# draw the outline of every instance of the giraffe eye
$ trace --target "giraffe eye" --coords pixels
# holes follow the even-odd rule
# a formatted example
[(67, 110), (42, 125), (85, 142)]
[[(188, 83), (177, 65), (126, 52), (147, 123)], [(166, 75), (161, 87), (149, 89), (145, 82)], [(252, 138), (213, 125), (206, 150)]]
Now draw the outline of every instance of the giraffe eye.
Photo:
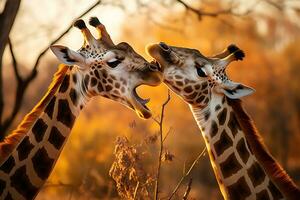
[(114, 68), (118, 66), (122, 61), (118, 59), (113, 59), (107, 62), (108, 66), (111, 66), (109, 67)]
[(197, 69), (197, 74), (201, 77), (207, 77), (206, 73), (203, 71), (203, 67), (205, 66), (198, 64), (200, 63), (195, 63), (196, 71)]

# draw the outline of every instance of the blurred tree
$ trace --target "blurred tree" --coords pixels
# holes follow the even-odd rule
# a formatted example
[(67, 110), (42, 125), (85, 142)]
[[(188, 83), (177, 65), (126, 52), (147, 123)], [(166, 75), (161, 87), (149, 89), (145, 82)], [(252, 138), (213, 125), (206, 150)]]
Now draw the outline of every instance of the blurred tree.
[[(52, 41), (50, 41), (48, 46), (41, 51), (36, 60), (35, 63), (30, 72), (25, 78), (20, 75), (18, 63), (15, 55), (12, 42), (9, 38), (9, 34), (17, 13), (19, 9), (20, 4), (20, 0), (7, 0), (3, 12), (0, 16), (0, 28), (5, 31), (0, 33), (0, 80), (0, 142), (6, 135), (7, 130), (13, 122), (22, 105), (24, 96), (26, 91), (28, 87), (36, 77), (38, 72), (37, 69), (39, 65), (41, 59), (45, 54), (48, 50), (51, 45), (57, 42), (69, 32), (72, 27), (72, 24), (67, 27), (59, 36)], [(15, 94), (15, 98), (12, 111), (6, 119), (2, 119), (3, 113), (4, 104), (3, 83), (2, 84), (3, 76), (2, 72), (3, 70), (2, 64), (3, 54), (8, 43), (10, 52), (13, 62), (14, 75), (17, 82), (16, 90)], [(97, 1), (91, 6), (76, 18), (80, 18), (84, 16), (101, 3), (101, 0)]]
[(5, 3), (4, 9), (0, 15), (0, 31), (1, 29), (0, 36), (0, 134), (4, 133), (2, 122), (2, 115), (4, 106), (3, 91), (2, 89), (3, 87), (2, 79), (3, 80), (2, 74), (3, 54), (6, 46), (9, 41), (9, 34), (13, 25), (15, 19), (20, 5), (21, 0), (10, 0)]

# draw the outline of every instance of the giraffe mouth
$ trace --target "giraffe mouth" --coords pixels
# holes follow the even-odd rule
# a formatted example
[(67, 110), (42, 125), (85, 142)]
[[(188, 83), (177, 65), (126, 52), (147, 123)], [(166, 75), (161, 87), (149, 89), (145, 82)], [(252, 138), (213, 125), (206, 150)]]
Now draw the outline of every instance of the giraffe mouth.
[(150, 98), (144, 99), (139, 96), (136, 90), (140, 85), (137, 86), (133, 89), (132, 94), (134, 98), (134, 107), (136, 111), (139, 116), (146, 119), (150, 117), (151, 117), (151, 113), (150, 109), (145, 105), (150, 101)]
[(147, 106), (146, 105), (150, 100), (150, 98), (144, 99), (142, 98), (138, 95), (136, 90), (138, 86), (134, 88), (133, 93), (133, 94), (137, 101), (143, 105), (143, 107), (149, 110)]

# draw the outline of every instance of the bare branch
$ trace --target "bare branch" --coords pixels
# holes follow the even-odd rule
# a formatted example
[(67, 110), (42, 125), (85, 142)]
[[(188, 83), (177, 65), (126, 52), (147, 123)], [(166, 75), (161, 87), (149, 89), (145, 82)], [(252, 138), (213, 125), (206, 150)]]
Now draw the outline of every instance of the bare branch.
[(174, 196), (184, 180), (191, 172), (192, 170), (198, 162), (199, 160), (204, 154), (206, 150), (206, 146), (202, 151), (197, 157), (192, 164), (187, 172), (185, 172), (176, 186), (172, 193), (168, 199), (169, 200), (171, 200), (173, 196)]
[[(227, 9), (223, 9), (212, 12), (206, 12), (200, 9), (197, 9), (189, 5), (182, 0), (177, 0), (175, 1), (181, 4), (185, 7), (187, 11), (190, 11), (194, 13), (198, 16), (199, 20), (201, 20), (203, 16), (210, 17), (218, 17), (221, 15), (231, 15), (237, 17), (241, 17), (246, 16), (254, 12), (255, 8), (260, 2), (261, 1), (253, 3), (248, 9), (243, 12), (239, 13), (238, 12), (234, 12), (234, 8), (238, 6), (239, 5), (233, 5), (233, 2)], [(269, 0), (264, 0), (267, 1)], [(228, 22), (227, 24), (229, 25)]]
[(231, 14), (232, 12), (232, 8), (225, 9), (213, 12), (206, 12), (202, 10), (193, 8), (182, 0), (176, 0), (176, 1), (184, 6), (187, 10), (192, 12), (196, 14), (200, 20), (203, 16), (214, 17), (218, 17), (220, 15)]
[(151, 117), (152, 120), (159, 125), (160, 121), (154, 117)]
[(14, 72), (17, 82), (21, 82), (22, 80), (22, 79), (18, 70), (18, 65), (14, 52), (12, 43), (10, 37), (8, 40), (9, 48), (12, 59), (13, 66)]
[(166, 100), (163, 104), (161, 109), (161, 113), (160, 120), (158, 122), (159, 127), (160, 143), (160, 147), (158, 160), (158, 164), (156, 176), (155, 188), (154, 195), (154, 199), (157, 200), (158, 200), (158, 196), (159, 180), (161, 168), (162, 155), (163, 149), (163, 123), (165, 108), (168, 103), (169, 102), (171, 98), (170, 96), (170, 92), (168, 89), (168, 95)]
[(187, 200), (189, 194), (191, 189), (192, 182), (192, 178), (190, 178), (190, 179), (187, 186), (186, 190), (183, 196), (183, 200)]
[(164, 142), (172, 131), (172, 129), (173, 131), (172, 126), (168, 131), (163, 139), (162, 143), (163, 142)]

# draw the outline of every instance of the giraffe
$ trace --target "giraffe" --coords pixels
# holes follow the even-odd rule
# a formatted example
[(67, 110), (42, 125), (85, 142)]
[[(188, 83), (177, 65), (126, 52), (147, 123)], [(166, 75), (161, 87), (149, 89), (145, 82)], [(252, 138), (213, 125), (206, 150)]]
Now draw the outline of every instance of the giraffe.
[(252, 94), (255, 90), (240, 83), (235, 82), (229, 79), (225, 72), (226, 68), (232, 61), (241, 60), (245, 57), (244, 52), (234, 45), (228, 46), (223, 52), (211, 57), (205, 57), (198, 50), (171, 46), (162, 42), (157, 44), (151, 44), (146, 47), (147, 53), (154, 58), (154, 62), (158, 62), (163, 70), (164, 83), (188, 104), (200, 129), (206, 145), (212, 167), (222, 195), (226, 199), (236, 200), (245, 199), (269, 200), (286, 199), (300, 199), (300, 191), (293, 181), (275, 159), (271, 155), (267, 149), (251, 118), (246, 112), (242, 106), (240, 98)]
[(95, 39), (86, 26), (83, 20), (79, 19), (73, 25), (80, 29), (84, 37), (84, 44), (78, 51), (74, 51), (65, 46), (57, 45), (51, 46), (51, 49), (60, 61), (64, 63), (58, 69), (46, 94), (42, 99), (24, 119), (15, 131), (4, 140), (0, 145), (1, 160), (0, 171), (0, 199), (14, 199), (18, 200), (27, 199), (34, 199), (41, 188), (49, 176), (57, 160), (68, 137), (75, 121), (80, 112), (92, 97), (97, 96), (105, 97), (120, 103), (136, 111), (139, 116), (143, 118), (149, 118), (152, 114), (145, 104), (150, 100), (141, 99), (136, 92), (136, 88), (143, 84), (153, 86), (160, 84), (162, 80), (161, 73), (157, 65), (151, 64), (133, 50), (129, 44), (123, 42), (115, 45), (111, 39), (104, 26), (96, 17), (92, 17), (88, 23), (97, 29), (101, 39)]

